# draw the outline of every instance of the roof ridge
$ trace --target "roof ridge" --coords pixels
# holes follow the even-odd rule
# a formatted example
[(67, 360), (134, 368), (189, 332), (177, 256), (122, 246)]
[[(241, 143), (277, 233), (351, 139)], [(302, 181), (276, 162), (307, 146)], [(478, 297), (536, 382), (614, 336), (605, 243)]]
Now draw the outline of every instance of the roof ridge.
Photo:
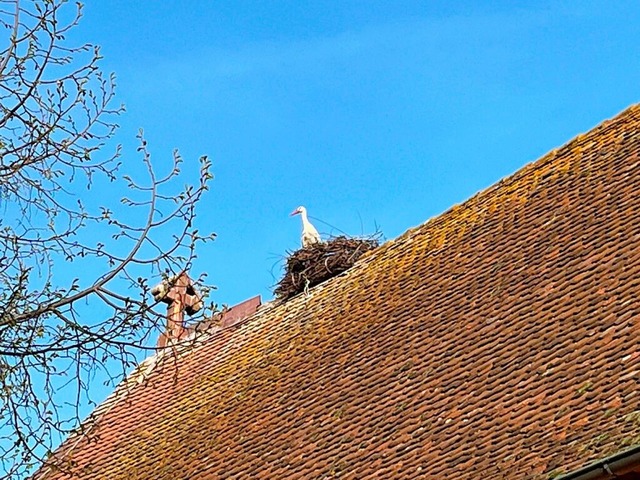
[[(115, 388), (80, 424), (75, 430), (78, 430), (68, 440), (85, 435), (89, 431), (82, 431), (86, 424), (94, 422), (97, 418), (111, 409), (121, 400), (127, 397), (138, 385), (142, 384), (153, 370), (171, 354), (179, 358), (190, 352), (195, 348), (202, 346), (214, 336), (224, 331), (230, 330), (246, 323), (253, 318), (269, 311), (276, 306), (273, 302), (264, 302), (257, 311), (229, 326), (212, 325), (203, 330), (193, 330), (190, 335), (163, 348), (154, 348), (154, 353), (137, 364), (135, 368), (118, 383)], [(90, 425), (89, 430), (94, 426)]]
[[(575, 173), (575, 169), (581, 165), (566, 165), (558, 163), (558, 159), (564, 157), (568, 164), (575, 158), (567, 154), (572, 153), (577, 149), (582, 150), (581, 146), (609, 129), (614, 129), (621, 120), (628, 120), (629, 114), (633, 113), (635, 117), (640, 116), (640, 103), (635, 103), (614, 116), (599, 123), (588, 131), (578, 134), (561, 146), (555, 148), (487, 187), (479, 191), (459, 204), (455, 204), (443, 212), (414, 227), (410, 228), (396, 238), (365, 254), (359, 261), (369, 261), (378, 256), (384, 255), (387, 250), (400, 247), (404, 243), (412, 239), (415, 235), (428, 234), (434, 229), (446, 222), (461, 222), (457, 237), (462, 235), (472, 219), (468, 212), (493, 199), (494, 196), (507, 189), (507, 194), (503, 200), (525, 203), (529, 194), (536, 188), (544, 175), (556, 173), (566, 174)], [(432, 242), (437, 249), (444, 244), (444, 238), (437, 234)], [(495, 211), (496, 206), (492, 204), (489, 208), (491, 212)], [(518, 187), (525, 187), (524, 191)]]
[[(101, 402), (94, 409), (78, 426), (73, 429), (69, 435), (60, 445), (57, 449), (62, 451), (61, 459), (65, 458), (82, 440), (86, 436), (96, 427), (98, 419), (104, 414), (108, 413), (119, 401), (127, 397), (133, 390), (138, 385), (144, 380), (146, 374), (150, 373), (160, 360), (165, 354), (166, 350), (158, 350), (152, 355), (146, 358), (141, 362), (127, 375), (116, 385), (114, 390)], [(45, 462), (44, 469), (40, 475), (44, 477), (53, 469), (53, 465), (49, 465)]]
[[(416, 235), (429, 234), (434, 229), (446, 222), (460, 223), (454, 237), (459, 238), (466, 230), (471, 220), (468, 211), (485, 202), (505, 188), (511, 188), (505, 200), (527, 201), (525, 197), (538, 185), (539, 181), (536, 177), (533, 183), (526, 185), (527, 189), (524, 193), (511, 187), (515, 184), (537, 173), (551, 173), (561, 167), (554, 160), (570, 152), (575, 143), (583, 143), (602, 133), (603, 129), (615, 128), (617, 121), (628, 117), (629, 112), (633, 112), (640, 116), (640, 103), (631, 106), (609, 119), (604, 120), (585, 133), (578, 134), (563, 145), (554, 149), (486, 188), (459, 204), (453, 206), (423, 223), (408, 230), (399, 236), (384, 243), (378, 247), (363, 254), (349, 269), (309, 289), (308, 293), (300, 293), (286, 300), (276, 300), (264, 303), (262, 308), (230, 327), (224, 328), (216, 327), (203, 330), (198, 347), (223, 330), (252, 323), (268, 312), (285, 307), (287, 313), (302, 308), (309, 299), (346, 278), (354, 275), (391, 249), (399, 248)], [(443, 246), (447, 232), (435, 232), (431, 243), (436, 250)], [(196, 345), (187, 341), (191, 336), (176, 345), (182, 355)], [(545, 167), (549, 169), (549, 172), (544, 171)]]

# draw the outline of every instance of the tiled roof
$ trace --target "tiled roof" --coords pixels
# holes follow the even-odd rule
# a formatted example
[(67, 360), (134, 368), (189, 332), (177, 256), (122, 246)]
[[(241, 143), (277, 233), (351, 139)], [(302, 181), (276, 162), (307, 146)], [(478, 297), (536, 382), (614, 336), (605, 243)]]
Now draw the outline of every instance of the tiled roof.
[[(164, 357), (129, 392), (102, 409), (91, 435), (68, 440), (65, 448), (80, 479), (210, 479), (423, 478), (544, 479), (573, 469), (640, 442), (640, 107), (634, 106), (478, 195), (366, 255), (351, 270), (284, 303), (263, 308), (242, 324), (208, 333), (201, 344)], [(48, 479), (67, 478), (46, 467), (40, 472)]]

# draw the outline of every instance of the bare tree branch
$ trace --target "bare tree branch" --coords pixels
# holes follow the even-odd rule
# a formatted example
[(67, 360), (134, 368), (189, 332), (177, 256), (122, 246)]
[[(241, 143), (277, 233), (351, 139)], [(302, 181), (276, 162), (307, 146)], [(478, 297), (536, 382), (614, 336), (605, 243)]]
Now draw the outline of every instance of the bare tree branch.
[[(181, 156), (175, 151), (168, 166), (158, 175), (141, 131), (138, 136), (139, 146), (137, 158), (122, 160), (120, 146), (111, 146), (123, 106), (112, 106), (115, 98), (115, 77), (101, 73), (99, 48), (91, 44), (71, 46), (64, 37), (82, 18), (82, 5), (69, 5), (66, 0), (0, 0), (0, 36), (0, 76), (0, 290), (0, 478), (23, 478), (55, 448), (61, 437), (76, 429), (88, 406), (94, 402), (90, 385), (98, 379), (113, 385), (153, 346), (150, 341), (164, 326), (164, 309), (154, 301), (148, 285), (191, 268), (198, 245), (214, 238), (213, 234), (200, 234), (196, 228), (197, 208), (212, 179), (210, 160), (202, 156), (193, 184), (184, 186)], [(201, 278), (195, 279), (205, 295), (209, 288)], [(127, 195), (121, 200), (109, 198), (114, 190)], [(96, 196), (106, 203), (97, 206)]]

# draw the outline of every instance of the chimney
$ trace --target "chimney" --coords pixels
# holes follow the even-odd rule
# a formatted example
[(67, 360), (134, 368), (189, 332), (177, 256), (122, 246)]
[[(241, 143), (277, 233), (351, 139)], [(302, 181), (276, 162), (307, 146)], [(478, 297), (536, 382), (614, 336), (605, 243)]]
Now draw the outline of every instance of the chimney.
[(257, 311), (261, 304), (261, 297), (258, 295), (234, 306), (230, 308), (225, 308), (219, 316), (219, 321), (222, 328), (230, 327), (238, 324), (243, 320)]
[(166, 331), (158, 338), (158, 347), (162, 348), (173, 342), (178, 341), (185, 337), (188, 333), (184, 325), (184, 311), (189, 315), (192, 315), (201, 309), (203, 305), (200, 295), (196, 292), (192, 281), (188, 275), (184, 272), (163, 281), (154, 287), (151, 291), (156, 301), (161, 301), (167, 304), (167, 324)]
[(213, 327), (227, 328), (239, 325), (245, 320), (256, 312), (262, 304), (260, 294), (231, 307), (224, 307), (221, 311), (216, 313), (211, 317), (198, 323), (198, 324), (188, 328), (188, 333), (208, 331), (207, 330)]

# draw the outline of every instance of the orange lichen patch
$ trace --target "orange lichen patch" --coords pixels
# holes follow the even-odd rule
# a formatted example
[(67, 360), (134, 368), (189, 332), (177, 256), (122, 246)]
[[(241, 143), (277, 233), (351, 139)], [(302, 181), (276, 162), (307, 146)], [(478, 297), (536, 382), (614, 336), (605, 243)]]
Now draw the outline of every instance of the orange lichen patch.
[[(77, 478), (105, 479), (332, 478), (512, 478), (545, 479), (640, 442), (638, 387), (640, 327), (640, 108), (635, 106), (462, 204), (368, 253), (344, 274), (310, 289), (308, 294), (262, 309), (242, 324), (204, 333), (198, 341), (174, 354), (168, 351), (145, 376), (99, 415), (95, 429), (66, 443), (51, 462), (73, 459)], [(37, 478), (57, 479), (66, 477), (44, 466)]]

